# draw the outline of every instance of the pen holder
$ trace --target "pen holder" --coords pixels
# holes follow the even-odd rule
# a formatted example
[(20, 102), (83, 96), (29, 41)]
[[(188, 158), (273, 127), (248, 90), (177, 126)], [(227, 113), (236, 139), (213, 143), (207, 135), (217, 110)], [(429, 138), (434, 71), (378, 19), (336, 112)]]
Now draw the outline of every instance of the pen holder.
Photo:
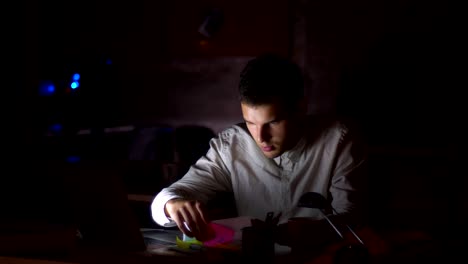
[(250, 226), (242, 229), (242, 252), (243, 256), (247, 259), (257, 259), (263, 262), (269, 262), (273, 260), (275, 252), (274, 243), (274, 227), (262, 227)]

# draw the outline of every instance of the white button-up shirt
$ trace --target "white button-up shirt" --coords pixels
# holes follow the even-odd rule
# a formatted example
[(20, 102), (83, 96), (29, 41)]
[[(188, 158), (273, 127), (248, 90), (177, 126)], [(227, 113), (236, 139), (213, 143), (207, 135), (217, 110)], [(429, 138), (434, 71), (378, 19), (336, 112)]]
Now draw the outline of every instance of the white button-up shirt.
[(316, 192), (321, 194), (330, 201), (335, 211), (341, 214), (354, 213), (357, 206), (361, 204), (362, 193), (365, 182), (363, 167), (365, 159), (365, 148), (357, 142), (348, 127), (339, 122), (312, 122), (310, 127), (305, 127), (303, 136), (292, 150), (284, 152), (280, 157), (280, 165), (273, 159), (265, 157), (244, 124), (235, 125), (223, 131), (210, 141), (210, 148), (205, 156), (200, 158), (181, 179), (161, 191), (155, 198), (151, 206), (152, 216), (156, 223), (163, 226), (175, 226), (174, 222), (167, 218), (164, 212), (164, 206), (168, 200), (176, 198), (195, 199), (206, 203), (218, 192), (230, 192), (234, 194), (238, 215), (264, 219), (268, 212), (282, 213), (280, 223), (286, 222), (290, 217), (310, 217), (321, 219), (321, 213), (315, 209), (297, 207), (298, 199), (306, 192)]

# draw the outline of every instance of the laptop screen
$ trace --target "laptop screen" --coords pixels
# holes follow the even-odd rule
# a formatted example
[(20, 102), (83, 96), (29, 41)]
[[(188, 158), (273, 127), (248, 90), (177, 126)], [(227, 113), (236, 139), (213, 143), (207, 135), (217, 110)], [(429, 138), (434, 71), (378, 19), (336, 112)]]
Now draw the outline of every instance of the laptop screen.
[(84, 246), (95, 248), (104, 248), (113, 250), (140, 251), (147, 249), (135, 214), (131, 209), (128, 201), (127, 194), (119, 166), (118, 162), (95, 161), (87, 161), (74, 164), (68, 164), (64, 167), (63, 172), (65, 187), (69, 192), (74, 221), (79, 231), (80, 239)]

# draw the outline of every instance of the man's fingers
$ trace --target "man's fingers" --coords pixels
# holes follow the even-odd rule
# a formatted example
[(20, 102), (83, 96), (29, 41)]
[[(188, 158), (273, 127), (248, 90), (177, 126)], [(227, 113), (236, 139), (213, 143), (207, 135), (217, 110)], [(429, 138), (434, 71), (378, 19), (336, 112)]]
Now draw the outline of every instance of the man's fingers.
[(187, 210), (181, 210), (181, 213), (186, 221), (187, 228), (189, 229), (191, 233), (191, 237), (194, 237), (198, 239), (202, 237), (205, 231), (204, 231), (206, 223), (205, 223), (201, 220), (201, 216), (198, 213), (198, 212), (194, 206), (190, 206), (192, 207), (185, 208), (183, 208)]
[(197, 216), (198, 216), (199, 229), (200, 233), (200, 239), (198, 240), (206, 240), (211, 238), (213, 236), (212, 235), (209, 228), (207, 219), (205, 211), (203, 204), (199, 203), (198, 202), (195, 206)]
[(176, 223), (179, 229), (186, 235), (190, 237), (194, 237), (198, 240), (207, 240), (204, 238), (208, 238), (208, 226), (204, 208), (200, 202), (196, 201), (175, 201), (168, 205), (168, 212), (172, 218)]
[(198, 213), (201, 217), (201, 219), (205, 225), (206, 224), (208, 223), (208, 220), (205, 213), (206, 212), (203, 204), (198, 202), (197, 204), (196, 202), (196, 208), (198, 212)]
[(205, 228), (206, 224), (203, 220), (203, 218), (200, 214), (196, 207), (196, 205), (192, 205), (187, 212), (188, 216), (191, 220), (191, 221), (187, 223), (192, 231), (194, 235), (198, 240), (203, 237), (203, 235), (206, 231), (205, 232), (206, 226)]
[(185, 218), (183, 214), (179, 211), (174, 215), (173, 219), (176, 223), (179, 229), (180, 230), (186, 235), (190, 237), (194, 236), (193, 235), (190, 229), (186, 225), (187, 220)]

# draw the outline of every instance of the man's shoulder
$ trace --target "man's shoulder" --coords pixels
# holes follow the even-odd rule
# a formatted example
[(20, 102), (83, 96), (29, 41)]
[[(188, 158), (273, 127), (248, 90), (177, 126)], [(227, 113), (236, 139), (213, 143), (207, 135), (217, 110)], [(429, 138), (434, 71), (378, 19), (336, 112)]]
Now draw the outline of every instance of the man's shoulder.
[(239, 158), (239, 153), (254, 153), (257, 147), (249, 132), (245, 124), (239, 123), (231, 126), (219, 132), (216, 138), (213, 142), (212, 147), (217, 148), (221, 152), (227, 157), (235, 157)]
[(322, 123), (322, 128), (319, 133), (320, 133), (320, 138), (314, 142), (319, 142), (325, 146), (324, 150), (325, 149), (333, 149), (340, 148), (345, 146), (349, 146), (350, 143), (353, 147), (352, 150), (354, 157), (363, 157), (366, 155), (367, 147), (367, 141), (364, 133), (360, 124), (355, 120), (347, 118), (329, 118), (327, 121)]
[(331, 116), (325, 116), (309, 115), (307, 118), (307, 123), (306, 127), (310, 130), (320, 134), (325, 134), (337, 132), (340, 132), (348, 130), (349, 126), (346, 120), (341, 119), (337, 117)]
[(308, 135), (315, 140), (319, 139), (320, 141), (327, 142), (341, 142), (347, 138), (354, 137), (360, 133), (358, 128), (357, 123), (352, 120), (347, 119), (334, 116), (308, 116), (307, 128), (309, 129)]
[(234, 142), (238, 143), (240, 141), (245, 141), (248, 137), (249, 139), (250, 135), (245, 124), (246, 123), (239, 123), (232, 125), (218, 133), (218, 139), (222, 141), (226, 144), (230, 144)]

